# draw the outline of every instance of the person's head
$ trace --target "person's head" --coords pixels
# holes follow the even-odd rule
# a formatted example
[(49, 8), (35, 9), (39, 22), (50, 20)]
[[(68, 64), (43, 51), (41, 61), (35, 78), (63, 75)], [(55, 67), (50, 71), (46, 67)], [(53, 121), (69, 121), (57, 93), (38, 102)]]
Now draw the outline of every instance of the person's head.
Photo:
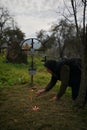
[(49, 60), (47, 61), (46, 61), (44, 65), (46, 68), (48, 72), (52, 74), (53, 73), (55, 73), (56, 69), (55, 71), (56, 67), (56, 61), (54, 60)]

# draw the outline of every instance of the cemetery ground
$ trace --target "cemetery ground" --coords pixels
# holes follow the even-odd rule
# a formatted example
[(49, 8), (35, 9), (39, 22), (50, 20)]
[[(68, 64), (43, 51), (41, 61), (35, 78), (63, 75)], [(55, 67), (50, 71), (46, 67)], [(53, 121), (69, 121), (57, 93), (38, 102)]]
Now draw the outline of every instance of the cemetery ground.
[[(82, 110), (76, 111), (76, 110), (73, 106), (73, 102), (71, 98), (71, 92), (68, 88), (65, 94), (61, 99), (60, 101), (56, 102), (51, 102), (49, 101), (57, 92), (59, 88), (59, 83), (49, 92), (39, 97), (36, 96), (36, 91), (39, 89), (43, 88), (47, 84), (49, 79), (50, 79), (50, 75), (45, 72), (43, 67), (43, 63), (37, 62), (37, 73), (34, 77), (34, 86), (37, 88), (33, 90), (31, 84), (30, 85), (31, 78), (28, 73), (28, 65), (21, 64), (21, 65), (16, 64), (14, 65), (10, 63), (6, 63), (4, 60), (0, 59), (0, 130), (87, 130), (87, 104), (86, 107)], [(34, 109), (36, 105), (37, 108), (38, 106), (38, 109)]]

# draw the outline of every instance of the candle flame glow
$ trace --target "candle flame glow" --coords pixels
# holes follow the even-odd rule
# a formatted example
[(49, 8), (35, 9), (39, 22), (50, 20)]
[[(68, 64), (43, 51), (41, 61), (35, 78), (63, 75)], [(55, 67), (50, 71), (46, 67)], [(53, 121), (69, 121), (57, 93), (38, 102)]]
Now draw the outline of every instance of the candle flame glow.
[(36, 111), (40, 109), (39, 107), (35, 105), (35, 106), (31, 108), (35, 111)]

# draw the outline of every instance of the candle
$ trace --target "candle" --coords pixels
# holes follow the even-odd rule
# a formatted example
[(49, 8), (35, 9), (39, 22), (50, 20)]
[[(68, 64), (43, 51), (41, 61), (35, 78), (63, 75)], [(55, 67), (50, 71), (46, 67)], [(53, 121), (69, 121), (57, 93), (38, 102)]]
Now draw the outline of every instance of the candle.
[(35, 105), (32, 109), (35, 111), (39, 110), (39, 107)]

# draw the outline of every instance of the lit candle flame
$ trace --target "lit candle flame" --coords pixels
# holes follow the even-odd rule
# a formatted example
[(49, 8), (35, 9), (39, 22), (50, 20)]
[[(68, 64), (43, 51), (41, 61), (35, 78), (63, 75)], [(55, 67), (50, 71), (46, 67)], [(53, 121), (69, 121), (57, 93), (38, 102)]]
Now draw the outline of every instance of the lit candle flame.
[(31, 91), (33, 92), (35, 90), (32, 89)]
[(35, 105), (32, 109), (35, 111), (39, 110), (39, 107)]
[[(33, 95), (32, 95), (35, 91), (36, 90), (31, 89), (31, 93), (30, 97), (31, 105), (33, 100)], [(36, 105), (34, 106), (32, 106), (32, 110), (35, 111), (39, 110), (40, 108)], [(33, 92), (33, 93), (32, 93), (32, 92)]]

